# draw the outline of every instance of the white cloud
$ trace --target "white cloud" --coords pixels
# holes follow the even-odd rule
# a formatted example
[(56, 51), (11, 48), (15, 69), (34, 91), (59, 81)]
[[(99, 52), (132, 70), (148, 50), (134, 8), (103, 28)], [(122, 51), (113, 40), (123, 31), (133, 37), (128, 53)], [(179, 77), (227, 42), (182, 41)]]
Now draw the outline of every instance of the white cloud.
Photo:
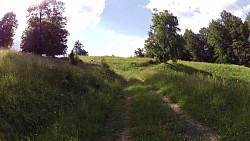
[(105, 4), (106, 0), (61, 0), (66, 3), (66, 8), (65, 15), (66, 15), (68, 19), (67, 28), (70, 34), (70, 35), (68, 38), (68, 51), (70, 51), (71, 50), (73, 46), (75, 41), (80, 40), (81, 40), (81, 35), (85, 33), (83, 32), (88, 28), (95, 26), (100, 23), (101, 18), (101, 14), (102, 14), (105, 8)]
[(222, 10), (226, 10), (232, 13), (236, 16), (242, 17), (249, 10), (250, 2), (249, 0), (150, 0), (149, 4), (146, 7), (152, 10), (156, 8), (161, 11), (164, 10), (168, 10), (178, 17), (179, 21), (179, 26), (182, 30), (183, 33), (186, 28), (191, 28), (194, 32), (198, 32), (201, 27), (207, 27), (209, 23), (212, 19), (216, 19), (220, 18), (220, 14)]
[[(105, 7), (105, 4), (106, 0), (60, 0), (63, 1), (66, 5), (66, 10), (64, 15), (67, 16), (68, 21), (67, 26), (67, 28), (70, 33), (68, 45), (72, 46), (73, 42), (77, 40), (78, 35), (80, 34), (90, 26), (96, 25), (100, 22), (100, 18), (103, 11)], [(14, 48), (17, 49), (19, 45), (21, 39), (20, 38), (22, 34), (23, 31), (27, 25), (26, 23), (27, 19), (26, 18), (27, 14), (28, 14), (26, 10), (29, 6), (32, 3), (42, 1), (40, 0), (24, 0), (21, 2), (18, 0), (0, 0), (0, 17), (1, 17), (7, 12), (8, 12), (12, 11), (16, 13), (18, 21), (19, 26), (16, 32)]]
[(146, 37), (134, 36), (126, 35), (119, 33), (114, 32), (114, 31), (97, 28), (94, 29), (96, 30), (88, 29), (87, 33), (88, 32), (93, 32), (91, 36), (86, 36), (90, 34), (80, 36), (83, 41), (84, 48), (88, 51), (90, 55), (99, 56), (107, 55), (111, 56), (112, 55), (125, 57), (129, 57), (134, 55), (134, 51), (138, 48), (143, 48)]
[(105, 7), (105, 1), (107, 0), (80, 0), (82, 1), (76, 0), (61, 0), (65, 2), (66, 6), (66, 10), (65, 15), (67, 16), (68, 20), (68, 28), (70, 31), (70, 33), (75, 34), (75, 32), (78, 32), (85, 29), (89, 26), (98, 24), (100, 21), (100, 17)]

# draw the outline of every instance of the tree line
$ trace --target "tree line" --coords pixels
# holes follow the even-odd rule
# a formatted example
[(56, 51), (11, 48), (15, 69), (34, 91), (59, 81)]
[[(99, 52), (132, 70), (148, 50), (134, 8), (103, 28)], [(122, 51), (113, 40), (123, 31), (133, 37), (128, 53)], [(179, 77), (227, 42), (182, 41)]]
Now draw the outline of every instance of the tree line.
[(167, 62), (168, 60), (172, 60), (175, 62), (179, 59), (189, 61), (194, 61), (215, 63), (219, 63), (236, 64), (241, 65), (250, 66), (250, 12), (244, 22), (242, 19), (224, 10), (221, 13), (221, 18), (211, 21), (208, 27), (204, 27), (200, 29), (198, 33), (194, 33), (191, 29), (186, 29), (183, 35), (179, 34), (178, 21), (177, 17), (167, 10), (159, 12), (156, 8), (152, 16), (152, 25), (151, 25), (148, 33), (148, 37), (145, 41), (144, 49), (138, 48), (135, 52), (135, 56), (140, 57), (149, 57), (156, 58), (160, 62)]
[[(62, 14), (65, 12), (65, 3), (55, 0), (43, 0), (40, 4), (34, 5), (29, 6), (27, 10), (28, 13), (27, 18), (28, 18), (27, 23), (28, 26), (25, 29), (22, 34), (20, 47), (22, 51), (39, 55), (44, 55), (52, 57), (56, 55), (61, 55), (66, 54), (67, 48), (67, 37), (69, 36), (69, 32), (66, 29), (67, 21), (67, 17)], [(10, 13), (6, 13), (0, 22), (0, 48), (11, 48), (13, 44), (13, 39), (15, 31), (18, 25), (16, 18), (16, 14), (12, 12), (8, 12)], [(74, 54), (81, 55), (88, 55), (88, 52), (83, 49), (83, 46), (78, 39), (75, 43), (74, 47), (72, 51)]]

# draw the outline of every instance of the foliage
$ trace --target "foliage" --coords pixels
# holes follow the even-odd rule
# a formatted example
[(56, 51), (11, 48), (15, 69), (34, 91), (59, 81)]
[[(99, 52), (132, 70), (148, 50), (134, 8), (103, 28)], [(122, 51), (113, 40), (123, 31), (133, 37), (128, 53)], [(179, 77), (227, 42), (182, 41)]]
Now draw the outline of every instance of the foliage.
[(67, 45), (67, 37), (69, 34), (67, 30), (65, 29), (67, 20), (63, 15), (63, 14), (65, 10), (65, 4), (62, 2), (55, 0), (44, 0), (43, 2), (38, 5), (34, 5), (29, 7), (27, 11), (29, 12), (28, 18), (28, 26), (23, 33), (22, 38), (21, 47), (22, 51), (32, 53), (39, 55), (45, 54), (48, 56), (61, 55), (66, 53)]
[(225, 11), (224, 10), (221, 14), (221, 19), (216, 21), (213, 20), (209, 26), (209, 29), (210, 33), (208, 37), (208, 44), (214, 47), (214, 53), (216, 60), (216, 62), (223, 63), (228, 63), (244, 65), (249, 65), (250, 52), (249, 37), (249, 32), (248, 25), (243, 23), (241, 19)]
[(73, 50), (72, 50), (75, 55), (79, 55), (88, 56), (88, 52), (82, 48), (84, 47), (82, 44), (78, 39), (75, 43)]
[(15, 35), (14, 33), (17, 28), (18, 24), (17, 23), (18, 21), (16, 19), (16, 15), (12, 12), (8, 12), (8, 14), (7, 12), (1, 20), (0, 23), (0, 47), (3, 48), (8, 48), (8, 49), (12, 47), (13, 43), (13, 36)]
[(193, 33), (193, 31), (191, 30), (186, 29), (184, 34), (183, 36), (185, 40), (185, 49), (186, 49), (190, 52), (192, 56), (191, 59), (192, 61), (205, 62), (213, 62), (213, 51), (212, 47), (210, 47), (207, 43), (207, 39), (209, 34), (209, 30), (206, 28), (201, 28), (198, 34)]
[(205, 54), (204, 49), (198, 35), (192, 32), (192, 30), (188, 30), (186, 29), (184, 34), (184, 38), (186, 41), (186, 47), (190, 52), (192, 56), (192, 60), (197, 61), (204, 61), (204, 58)]
[(153, 13), (153, 17), (152, 19), (153, 25), (150, 26), (150, 29), (148, 33), (148, 37), (145, 42), (145, 48), (146, 52), (154, 57), (160, 62), (164, 62), (164, 63), (171, 59), (175, 62), (178, 57), (178, 55), (176, 46), (178, 46), (178, 36), (177, 31), (179, 31), (178, 24), (178, 20), (176, 16), (173, 16), (173, 14), (166, 10), (165, 10), (161, 12), (156, 11)]
[(249, 12), (246, 18), (245, 22), (248, 26), (250, 30), (250, 12)]
[(146, 55), (146, 53), (144, 49), (142, 48), (136, 48), (138, 49), (134, 51), (135, 57), (145, 57)]

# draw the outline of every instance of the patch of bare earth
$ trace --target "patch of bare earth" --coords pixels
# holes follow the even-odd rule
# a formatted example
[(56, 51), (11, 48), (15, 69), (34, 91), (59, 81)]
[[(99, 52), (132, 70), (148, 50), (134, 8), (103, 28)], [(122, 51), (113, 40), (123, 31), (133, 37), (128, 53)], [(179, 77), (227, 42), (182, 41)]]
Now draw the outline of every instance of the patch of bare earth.
[(126, 102), (125, 109), (126, 109), (125, 116), (124, 128), (122, 133), (121, 133), (119, 141), (130, 141), (129, 128), (130, 115), (131, 103), (131, 97), (129, 94), (126, 98)]
[(192, 116), (185, 112), (181, 110), (179, 105), (171, 101), (167, 96), (163, 96), (161, 95), (162, 100), (178, 115), (179, 115), (181, 119), (185, 121), (197, 129), (202, 135), (202, 140), (211, 141), (220, 141), (220, 137), (215, 133), (212, 131), (207, 127), (198, 121), (193, 118)]

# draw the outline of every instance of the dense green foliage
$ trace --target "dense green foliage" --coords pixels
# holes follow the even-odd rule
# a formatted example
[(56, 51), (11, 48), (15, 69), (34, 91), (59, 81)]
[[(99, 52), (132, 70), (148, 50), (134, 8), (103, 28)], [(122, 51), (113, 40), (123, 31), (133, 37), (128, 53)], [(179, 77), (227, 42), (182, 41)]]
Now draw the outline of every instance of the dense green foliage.
[[(154, 94), (158, 93), (163, 95), (167, 95), (174, 101), (181, 105), (182, 108), (190, 113), (198, 120), (202, 122), (213, 130), (218, 132), (222, 139), (223, 140), (244, 140), (250, 138), (250, 125), (249, 114), (250, 107), (249, 102), (250, 86), (249, 88), (250, 78), (250, 69), (244, 66), (216, 64), (193, 62), (178, 61), (178, 64), (173, 63), (161, 64), (155, 65), (149, 58), (126, 58), (104, 57), (90, 57), (86, 58), (81, 58), (86, 61), (98, 63), (104, 58), (109, 65), (118, 73), (128, 79), (136, 79), (142, 82), (128, 89), (130, 93), (134, 93), (132, 100), (132, 108), (134, 102), (134, 110), (136, 110), (132, 116), (136, 122), (134, 124), (139, 126), (134, 129), (142, 129), (144, 130), (135, 130), (132, 128), (130, 132), (132, 136), (135, 140), (150, 138), (148, 135), (153, 135), (151, 137), (161, 139), (166, 134), (160, 134), (166, 131), (168, 127), (162, 126), (161, 130), (159, 130), (159, 126), (155, 126), (156, 132), (147, 127), (160, 124), (153, 123), (155, 119), (163, 124), (160, 125), (167, 125), (163, 119), (155, 115), (160, 112), (162, 117), (167, 110), (167, 106), (165, 111), (161, 111), (160, 105), (161, 101), (156, 98)], [(172, 132), (178, 132), (178, 126), (176, 126), (177, 131), (173, 129)], [(157, 107), (152, 109), (156, 104), (160, 104)], [(170, 135), (167, 137), (175, 137)], [(175, 120), (171, 123), (174, 124)], [(144, 122), (145, 119), (148, 122)], [(185, 129), (184, 127), (180, 129)]]
[(8, 14), (7, 12), (1, 20), (0, 23), (0, 47), (2, 48), (6, 48), (8, 49), (12, 47), (13, 43), (13, 36), (16, 34), (14, 33), (17, 28), (18, 24), (17, 25), (16, 15), (12, 12), (8, 12)]
[(209, 31), (207, 28), (202, 28), (199, 32), (199, 34), (196, 34), (191, 31), (193, 30), (188, 30), (187, 28), (183, 36), (183, 37), (185, 41), (185, 47), (188, 51), (190, 53), (190, 57), (188, 54), (184, 54), (185, 58), (180, 58), (188, 61), (190, 60), (202, 62), (213, 62), (213, 48), (207, 44), (207, 42)]
[(171, 60), (176, 61), (177, 57), (177, 49), (179, 41), (178, 38), (179, 37), (177, 33), (180, 29), (178, 27), (178, 20), (176, 16), (173, 16), (173, 14), (166, 10), (161, 12), (155, 11), (155, 13), (153, 13), (153, 17), (152, 19), (153, 25), (150, 26), (150, 29), (148, 33), (148, 37), (145, 42), (145, 49), (147, 53), (148, 54), (154, 57), (160, 62), (166, 62), (171, 59)]
[(44, 0), (43, 2), (38, 5), (34, 5), (29, 7), (27, 11), (29, 12), (28, 18), (28, 26), (23, 33), (22, 38), (21, 47), (22, 51), (32, 53), (39, 55), (45, 54), (48, 56), (61, 55), (66, 53), (67, 45), (67, 37), (69, 34), (67, 30), (65, 29), (67, 20), (66, 21), (66, 17), (62, 16), (65, 10), (65, 4), (62, 2), (55, 0)]
[(88, 141), (97, 140), (101, 140), (104, 133), (104, 129), (108, 131), (106, 128), (107, 121), (112, 111), (112, 107), (122, 100), (122, 92), (121, 85), (122, 79), (116, 75), (106, 67), (90, 64), (83, 64), (76, 66), (69, 65), (69, 62), (62, 59), (51, 59), (20, 53), (5, 51), (0, 51), (0, 91), (0, 141), (19, 140), (34, 140), (38, 141), (51, 140), (83, 140)]
[(250, 65), (250, 48), (249, 35), (250, 31), (248, 25), (243, 23), (241, 19), (225, 11), (224, 10), (221, 14), (221, 19), (216, 21), (212, 21), (212, 22), (209, 27), (209, 31), (208, 42), (210, 45), (214, 47), (214, 53), (216, 60), (216, 62), (223, 63), (228, 63), (244, 65)]
[(248, 23), (248, 19), (244, 22), (239, 18), (224, 10), (221, 14), (221, 19), (216, 20), (212, 20), (208, 28), (202, 28), (197, 35), (190, 30), (186, 30), (184, 34), (185, 44), (185, 48), (192, 54), (191, 60), (196, 61), (218, 63), (226, 63), (243, 65), (248, 66), (250, 65), (250, 42), (249, 38), (250, 30)]
[[(178, 27), (178, 22), (177, 18), (167, 11), (160, 12), (156, 11), (153, 15), (152, 19), (153, 23), (148, 34), (148, 38), (145, 42), (145, 47), (146, 52), (144, 56), (157, 58), (161, 62), (165, 62), (171, 59), (176, 61), (176, 58), (189, 61), (208, 62), (215, 63), (219, 63), (236, 64), (241, 65), (250, 66), (250, 24), (249, 20), (250, 14), (249, 14), (244, 22), (239, 18), (228, 12), (224, 10), (221, 13), (221, 19), (213, 20), (207, 28), (204, 27), (200, 29), (199, 33), (195, 33), (191, 30), (186, 29), (184, 35), (178, 35), (175, 31), (179, 31)], [(137, 55), (141, 50), (137, 50), (135, 55)], [(138, 54), (141, 56), (142, 54)]]

